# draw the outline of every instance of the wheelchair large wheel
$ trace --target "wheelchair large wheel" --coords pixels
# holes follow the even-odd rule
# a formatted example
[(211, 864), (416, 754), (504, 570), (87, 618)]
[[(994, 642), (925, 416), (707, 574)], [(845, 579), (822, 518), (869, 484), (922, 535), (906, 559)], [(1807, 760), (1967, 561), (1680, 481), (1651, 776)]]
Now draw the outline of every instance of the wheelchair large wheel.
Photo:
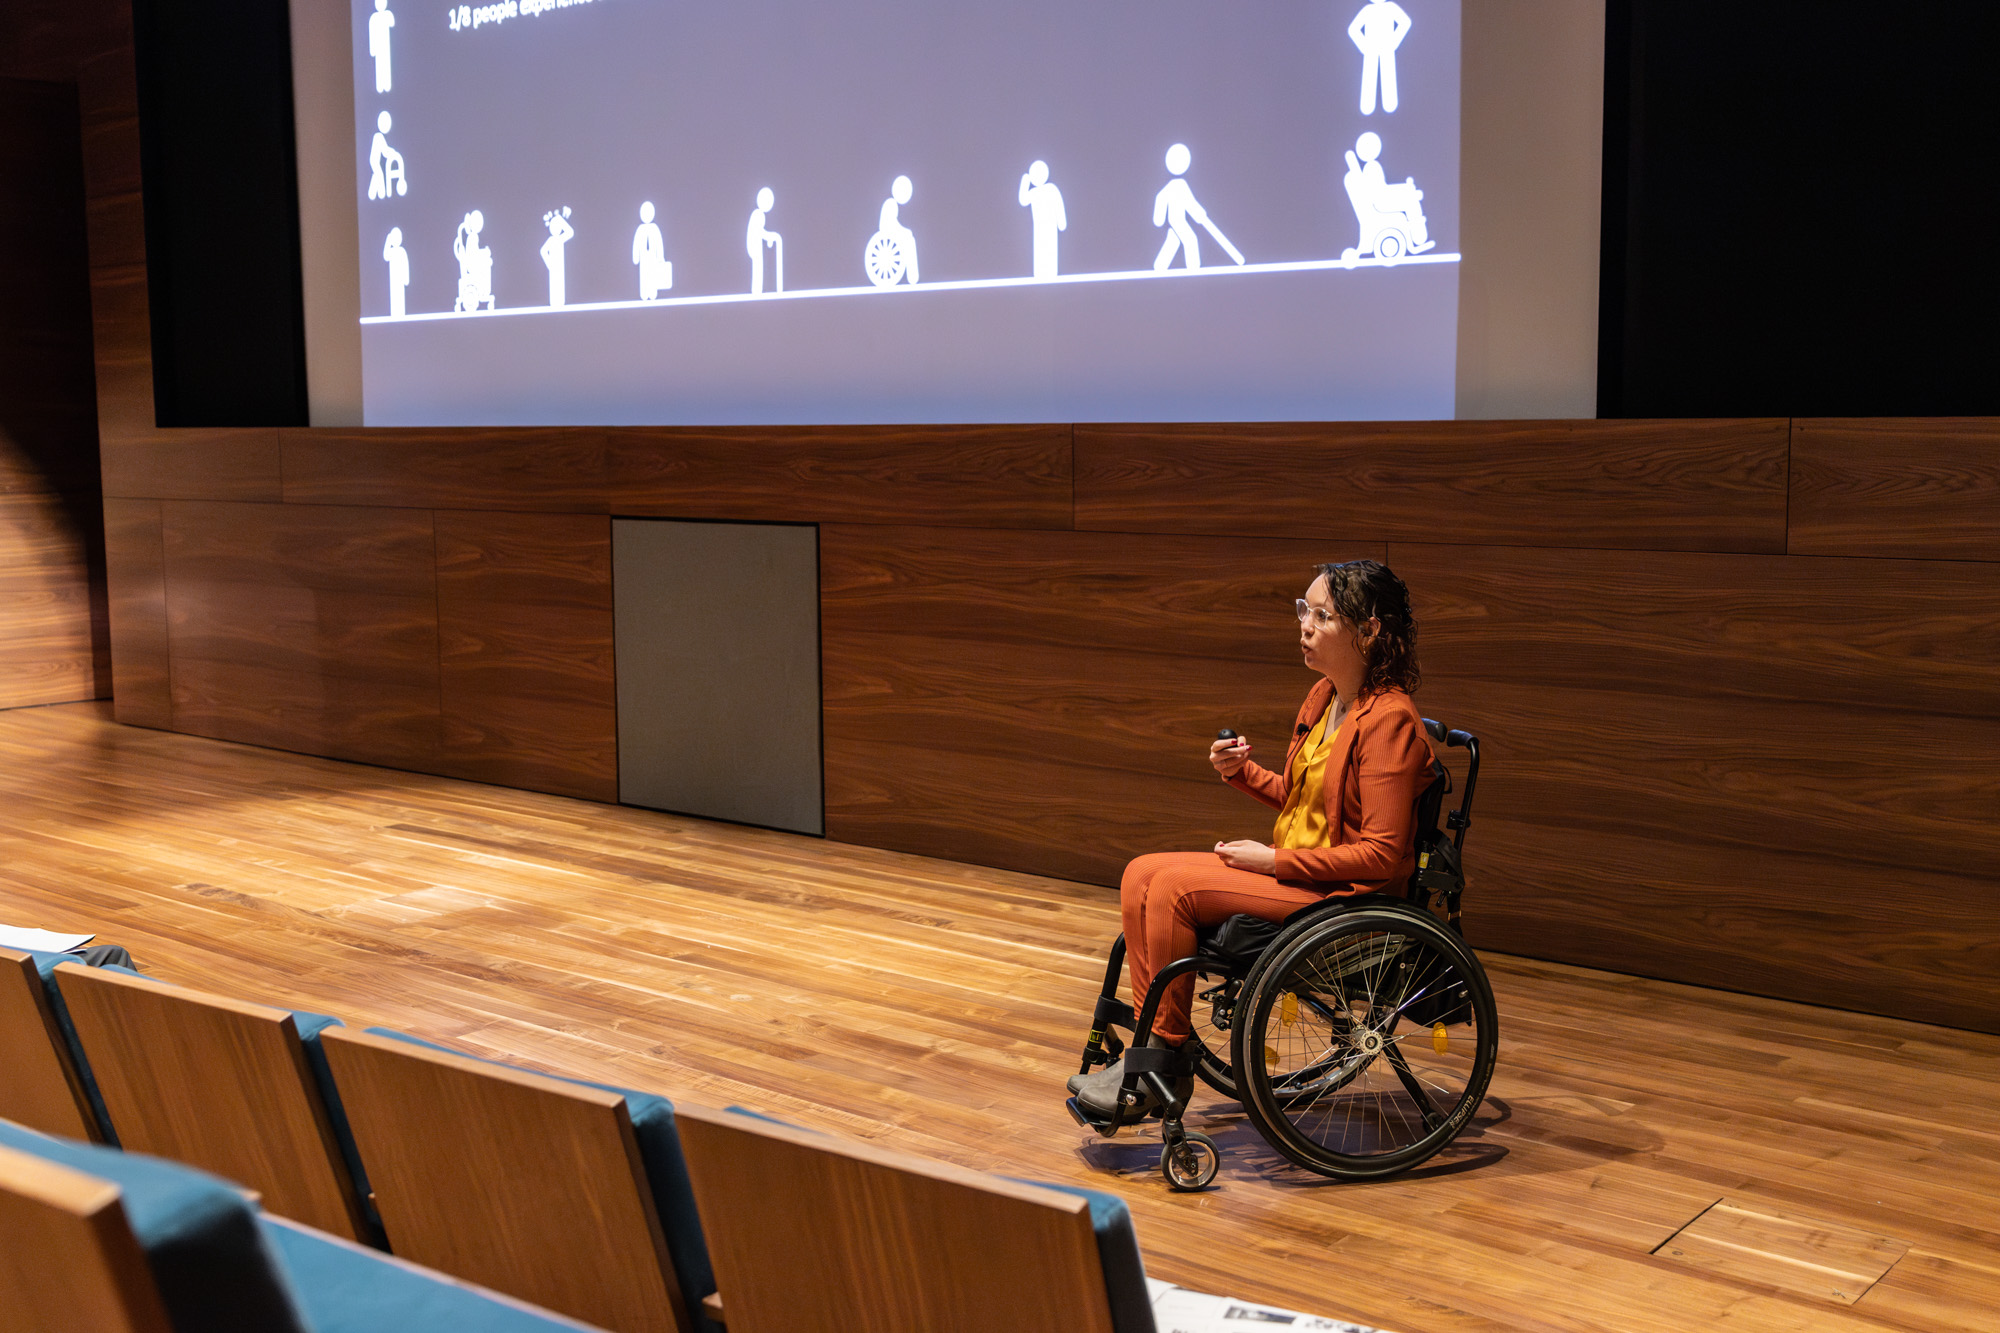
[(1247, 1115), (1273, 1147), (1291, 1162), (1336, 1179), (1373, 1179), (1405, 1171), (1432, 1157), (1461, 1131), (1485, 1096), (1497, 1052), (1497, 1020), (1489, 982), (1473, 953), (1434, 917), (1411, 908), (1385, 905), (1307, 919), (1276, 939), (1246, 978), (1232, 1036), (1232, 1063)]
[(871, 284), (879, 288), (891, 287), (901, 281), (906, 274), (906, 263), (899, 240), (886, 232), (878, 232), (871, 239), (864, 251), (864, 269)]

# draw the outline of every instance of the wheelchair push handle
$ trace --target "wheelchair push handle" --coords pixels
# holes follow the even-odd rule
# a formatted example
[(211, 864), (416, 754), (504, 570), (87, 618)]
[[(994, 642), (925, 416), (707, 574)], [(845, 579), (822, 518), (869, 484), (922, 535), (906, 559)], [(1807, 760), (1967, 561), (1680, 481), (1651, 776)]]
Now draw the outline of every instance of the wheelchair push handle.
[(1444, 724), (1429, 718), (1423, 718), (1423, 725), (1433, 741), (1455, 748), (1477, 748), (1477, 739), (1473, 734), (1459, 729), (1447, 729)]
[(1446, 825), (1454, 831), (1454, 846), (1461, 850), (1470, 822), (1470, 809), (1475, 791), (1480, 762), (1479, 743), (1477, 736), (1463, 730), (1446, 728), (1444, 724), (1429, 718), (1423, 718), (1423, 725), (1433, 741), (1442, 743), (1448, 747), (1468, 749), (1469, 758), (1463, 793), (1457, 810), (1449, 812)]

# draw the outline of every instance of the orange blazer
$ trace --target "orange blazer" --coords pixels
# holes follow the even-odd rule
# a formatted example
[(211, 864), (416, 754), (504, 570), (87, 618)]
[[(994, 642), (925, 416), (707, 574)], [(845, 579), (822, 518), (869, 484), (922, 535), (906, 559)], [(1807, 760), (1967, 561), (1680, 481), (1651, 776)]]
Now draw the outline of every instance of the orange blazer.
[[(1400, 891), (1415, 868), (1415, 801), (1432, 779), (1433, 750), (1410, 695), (1392, 687), (1357, 701), (1343, 721), (1327, 758), (1323, 784), (1330, 845), (1306, 849), (1277, 849), (1276, 878), (1339, 892)], [(1333, 685), (1323, 678), (1312, 688), (1301, 707), (1282, 770), (1275, 773), (1251, 761), (1226, 781), (1272, 808), (1284, 806), (1293, 754), (1332, 703)]]

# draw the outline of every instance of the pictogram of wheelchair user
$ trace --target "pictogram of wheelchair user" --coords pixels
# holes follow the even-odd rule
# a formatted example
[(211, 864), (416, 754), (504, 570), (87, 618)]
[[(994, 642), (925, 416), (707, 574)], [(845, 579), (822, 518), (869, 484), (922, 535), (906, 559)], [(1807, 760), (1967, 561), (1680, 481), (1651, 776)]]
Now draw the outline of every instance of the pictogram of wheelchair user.
[(1347, 169), (1343, 182), (1359, 226), (1359, 245), (1343, 250), (1342, 262), (1350, 268), (1361, 257), (1372, 256), (1385, 265), (1392, 265), (1408, 255), (1420, 254), (1434, 247), (1420, 201), (1425, 196), (1410, 177), (1403, 183), (1389, 183), (1379, 160), (1383, 145), (1379, 135), (1365, 131), (1345, 154)]
[(493, 257), (491, 248), (480, 244), (484, 223), (483, 212), (475, 209), (465, 215), (454, 236), (453, 251), (460, 267), (454, 312), (477, 311), (482, 304), (490, 311), (496, 307), (492, 287)]
[(920, 281), (915, 234), (900, 222), (900, 207), (910, 202), (914, 187), (908, 175), (899, 175), (892, 184), (890, 197), (881, 205), (878, 230), (864, 247), (863, 266), (870, 283), (877, 288), (889, 288), (905, 280), (912, 286)]

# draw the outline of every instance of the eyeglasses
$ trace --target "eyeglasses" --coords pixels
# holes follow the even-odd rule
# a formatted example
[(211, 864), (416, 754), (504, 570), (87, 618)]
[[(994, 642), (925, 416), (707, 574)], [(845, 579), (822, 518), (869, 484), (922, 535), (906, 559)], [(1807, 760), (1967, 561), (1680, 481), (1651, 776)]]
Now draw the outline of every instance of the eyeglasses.
[(1297, 618), (1302, 627), (1309, 622), (1322, 629), (1332, 626), (1338, 618), (1335, 614), (1323, 608), (1315, 607), (1303, 598), (1295, 600)]
[[(1311, 623), (1318, 628), (1324, 629), (1333, 626), (1339, 618), (1337, 613), (1321, 608), (1315, 607), (1304, 599), (1295, 599), (1296, 616), (1301, 626)], [(1374, 623), (1375, 618), (1371, 616), (1366, 623)]]

